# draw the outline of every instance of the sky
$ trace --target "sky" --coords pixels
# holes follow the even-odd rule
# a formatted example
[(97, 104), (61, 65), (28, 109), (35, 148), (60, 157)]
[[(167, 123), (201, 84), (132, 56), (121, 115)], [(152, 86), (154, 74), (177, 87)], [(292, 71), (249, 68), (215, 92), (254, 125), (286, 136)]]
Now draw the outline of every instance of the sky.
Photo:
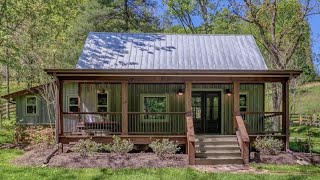
[[(308, 20), (311, 28), (312, 40), (313, 43), (312, 48), (313, 53), (318, 54), (320, 54), (320, 15), (314, 15), (310, 17), (309, 18)], [(318, 71), (319, 73), (320, 71), (320, 62), (315, 63), (317, 67)]]
[[(309, 23), (311, 28), (312, 46), (312, 53), (314, 54), (318, 54), (319, 60), (320, 61), (320, 15), (313, 15), (308, 18)], [(157, 11), (159, 15), (163, 14), (165, 10), (164, 8), (165, 8), (162, 3), (161, 0), (157, 0), (157, 1), (159, 5)], [(200, 24), (200, 18), (198, 17), (193, 17), (193, 20), (195, 24), (196, 25)], [(320, 62), (317, 62), (314, 61), (315, 66), (318, 71), (319, 74), (320, 72)], [(313, 59), (315, 59), (314, 57)]]

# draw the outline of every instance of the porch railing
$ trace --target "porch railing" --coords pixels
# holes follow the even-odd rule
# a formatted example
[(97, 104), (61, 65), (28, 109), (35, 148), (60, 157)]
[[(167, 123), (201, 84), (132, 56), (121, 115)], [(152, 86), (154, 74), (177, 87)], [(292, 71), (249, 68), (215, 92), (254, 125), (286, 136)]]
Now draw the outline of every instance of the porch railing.
[(235, 122), (236, 120), (235, 126), (236, 124), (236, 134), (240, 147), (241, 152), (241, 156), (243, 160), (244, 164), (248, 164), (249, 162), (249, 155), (250, 157), (249, 147), (250, 141), (246, 126), (245, 125), (244, 121), (240, 113), (238, 112), (237, 111), (235, 118), (236, 116)]
[(154, 113), (152, 112), (145, 113), (147, 112), (129, 112), (128, 115), (128, 133), (131, 134), (163, 134), (178, 135), (185, 134), (185, 128), (186, 130), (185, 121), (185, 112), (164, 112), (162, 113), (158, 112)]
[[(247, 130), (249, 135), (254, 135), (273, 134), (281, 134), (282, 132), (282, 112), (241, 112), (241, 115), (244, 121)], [(279, 122), (278, 124), (275, 122)]]
[(120, 134), (121, 132), (121, 112), (70, 112), (66, 113), (63, 113), (63, 134), (78, 135), (87, 135), (98, 136), (112, 134)]

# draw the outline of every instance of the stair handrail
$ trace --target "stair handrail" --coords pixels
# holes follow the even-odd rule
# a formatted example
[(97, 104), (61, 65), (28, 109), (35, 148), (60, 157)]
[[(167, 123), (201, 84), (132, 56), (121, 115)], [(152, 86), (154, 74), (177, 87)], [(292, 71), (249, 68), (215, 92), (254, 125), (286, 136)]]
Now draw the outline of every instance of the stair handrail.
[(249, 158), (250, 154), (249, 153), (249, 149), (250, 139), (245, 126), (244, 121), (240, 113), (241, 112), (236, 112), (235, 116), (236, 120), (236, 133), (237, 137), (240, 147), (241, 152), (241, 156), (243, 160), (244, 164), (248, 164), (249, 162)]
[(187, 139), (187, 149), (188, 155), (189, 165), (195, 165), (195, 139), (194, 128), (192, 116), (190, 114), (186, 114), (186, 119)]

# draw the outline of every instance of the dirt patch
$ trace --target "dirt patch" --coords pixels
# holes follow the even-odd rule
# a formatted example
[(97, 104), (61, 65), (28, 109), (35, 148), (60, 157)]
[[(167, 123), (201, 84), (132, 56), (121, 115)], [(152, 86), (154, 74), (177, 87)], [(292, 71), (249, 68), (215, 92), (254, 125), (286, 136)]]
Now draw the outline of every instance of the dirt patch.
[[(132, 153), (121, 155), (122, 154), (106, 153), (95, 153), (85, 158), (80, 157), (78, 153), (68, 152), (70, 153), (57, 153), (55, 156), (54, 155), (46, 166), (53, 167), (81, 168), (136, 168), (147, 167), (151, 168), (172, 167), (184, 167), (188, 166), (187, 155), (183, 154), (167, 155), (163, 159), (159, 157), (153, 153)], [(43, 166), (43, 163), (47, 156), (52, 152), (52, 148), (39, 148), (28, 151), (23, 155), (19, 157), (12, 161), (13, 164), (21, 166)]]
[[(257, 163), (272, 164), (282, 164), (295, 165), (299, 164), (301, 165), (316, 164), (320, 164), (320, 155), (316, 154), (314, 154), (312, 160), (309, 153), (288, 152), (287, 152), (282, 152), (278, 155), (261, 155), (261, 160), (260, 162), (256, 161), (252, 161)], [(251, 153), (250, 156), (251, 159), (254, 159), (254, 153)]]

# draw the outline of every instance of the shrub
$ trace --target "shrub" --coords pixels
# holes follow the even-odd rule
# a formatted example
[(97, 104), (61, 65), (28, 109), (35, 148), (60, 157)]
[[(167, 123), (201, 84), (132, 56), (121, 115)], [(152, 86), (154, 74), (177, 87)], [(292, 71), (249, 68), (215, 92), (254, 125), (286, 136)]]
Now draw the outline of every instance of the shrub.
[(260, 138), (262, 137), (257, 137), (254, 143), (254, 147), (262, 154), (275, 155), (279, 154), (284, 145), (283, 142), (277, 139), (275, 139), (271, 137), (266, 137)]
[(122, 141), (121, 138), (118, 136), (114, 135), (113, 138), (113, 143), (108, 146), (107, 144), (105, 147), (104, 147), (106, 151), (108, 151), (114, 153), (127, 153), (131, 151), (133, 149), (134, 143), (129, 140), (123, 139)]
[(296, 137), (295, 139), (294, 139), (300, 153), (301, 152), (310, 152), (311, 148), (312, 148), (311, 141), (310, 141), (307, 139), (304, 140)]
[(98, 152), (110, 152), (111, 148), (111, 144), (99, 144)]
[(87, 140), (81, 139), (70, 149), (73, 151), (80, 154), (80, 156), (84, 158), (88, 156), (90, 154), (94, 152), (97, 152), (99, 148), (99, 144), (94, 141), (93, 141), (90, 139), (85, 139)]
[(25, 143), (34, 145), (39, 144), (50, 145), (54, 144), (54, 130), (48, 127), (40, 126), (27, 126), (18, 125), (15, 129), (15, 142), (18, 143)]
[(177, 141), (176, 142), (172, 141), (169, 141), (169, 139), (162, 139), (162, 141), (158, 140), (151, 142), (151, 144), (149, 144), (149, 146), (153, 151), (155, 153), (161, 157), (162, 157), (166, 154), (174, 154), (181, 149), (177, 146), (179, 145)]

